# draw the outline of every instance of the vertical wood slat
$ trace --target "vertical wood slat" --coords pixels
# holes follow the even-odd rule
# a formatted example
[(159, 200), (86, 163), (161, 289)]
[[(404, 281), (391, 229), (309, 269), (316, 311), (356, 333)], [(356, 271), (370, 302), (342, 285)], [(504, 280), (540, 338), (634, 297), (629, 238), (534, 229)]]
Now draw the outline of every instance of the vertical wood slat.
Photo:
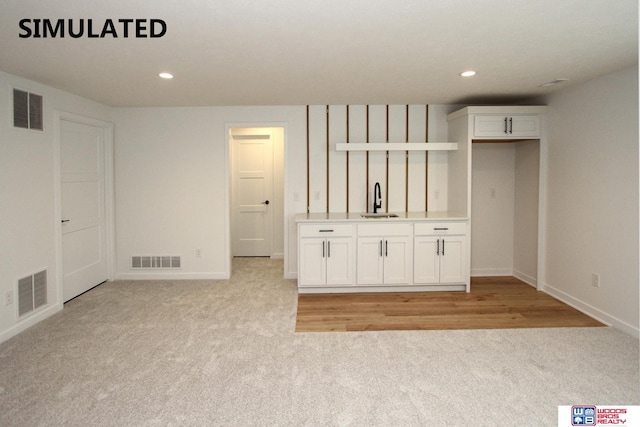
[(308, 214), (310, 211), (310, 155), (309, 151), (310, 143), (309, 139), (310, 135), (309, 124), (309, 104), (306, 107), (306, 210)]
[[(425, 160), (425, 153), (419, 152), (409, 152), (408, 159), (409, 164), (407, 173), (408, 177), (408, 190), (407, 211), (423, 211), (426, 205), (427, 195), (426, 179), (427, 173), (427, 168)], [(428, 113), (427, 109), (425, 105), (410, 105), (408, 109), (408, 138), (410, 142), (424, 142), (427, 129), (425, 117)]]
[(329, 182), (328, 197), (330, 209), (329, 212), (334, 212), (343, 213), (347, 211), (347, 190), (346, 186), (347, 176), (346, 172), (347, 168), (347, 159), (346, 152), (338, 152), (335, 147), (338, 142), (344, 142), (346, 131), (346, 105), (329, 105), (328, 126), (328, 142), (329, 150), (328, 157), (329, 161), (328, 182)]
[[(383, 199), (381, 211), (385, 211), (385, 203), (384, 198), (387, 190), (386, 173), (386, 164), (387, 156), (385, 151), (380, 152), (369, 152), (369, 186), (368, 190), (371, 195), (369, 202), (370, 211), (374, 201), (373, 193), (376, 181), (380, 183), (381, 191), (381, 195)], [(370, 144), (386, 144), (386, 106), (382, 105), (371, 105), (369, 108), (369, 122), (368, 124)]]
[[(388, 199), (388, 212), (402, 212), (406, 210), (406, 196), (407, 192), (406, 167), (407, 151), (390, 151), (388, 157), (388, 170), (389, 172), (387, 181)], [(388, 131), (390, 144), (406, 144), (406, 106), (402, 105), (394, 105), (388, 107)]]
[[(350, 211), (355, 212), (367, 212), (367, 196), (368, 192), (367, 177), (367, 153), (354, 151), (350, 152), (349, 161), (349, 185), (348, 194)], [(350, 142), (357, 143), (367, 143), (367, 107), (363, 105), (353, 105), (349, 107), (349, 117), (348, 130)]]
[(328, 168), (327, 149), (326, 145), (327, 139), (327, 121), (326, 106), (309, 106), (309, 147), (308, 151), (309, 161), (308, 173), (309, 177), (308, 181), (309, 193), (309, 212), (316, 213), (327, 212), (327, 182), (328, 178), (327, 174)]

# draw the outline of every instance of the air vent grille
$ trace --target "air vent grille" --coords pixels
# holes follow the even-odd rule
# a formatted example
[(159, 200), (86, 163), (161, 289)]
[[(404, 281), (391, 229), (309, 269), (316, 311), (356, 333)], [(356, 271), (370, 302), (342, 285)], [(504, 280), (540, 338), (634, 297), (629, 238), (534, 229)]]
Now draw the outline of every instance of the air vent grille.
[(19, 316), (24, 316), (47, 304), (47, 270), (42, 271), (18, 280), (18, 306)]
[(136, 255), (131, 257), (131, 269), (181, 269), (181, 257), (176, 255), (148, 255), (144, 256), (140, 255)]
[(17, 89), (13, 89), (13, 115), (14, 127), (28, 129), (43, 130), (43, 96)]

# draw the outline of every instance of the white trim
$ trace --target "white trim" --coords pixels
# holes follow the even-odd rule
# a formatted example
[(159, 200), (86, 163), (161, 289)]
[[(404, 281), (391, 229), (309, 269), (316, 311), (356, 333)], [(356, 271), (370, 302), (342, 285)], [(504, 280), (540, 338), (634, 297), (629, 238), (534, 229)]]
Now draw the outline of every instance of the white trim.
[[(1, 343), (17, 335), (63, 309), (63, 305), (60, 303), (56, 303), (44, 309), (39, 309), (32, 315), (23, 318), (23, 320), (18, 322), (8, 329), (0, 333), (0, 343)], [(14, 295), (14, 305), (17, 305), (17, 300)]]
[(395, 286), (366, 286), (338, 287), (320, 286), (322, 287), (298, 287), (298, 293), (301, 294), (315, 293), (319, 294), (328, 293), (372, 293), (395, 292), (419, 292), (442, 291), (466, 291), (466, 284), (458, 284), (456, 285), (417, 285)]
[(471, 270), (471, 277), (482, 277), (503, 276), (513, 276), (514, 274), (513, 270), (509, 268), (476, 268)]
[(537, 282), (536, 278), (526, 274), (517, 270), (513, 270), (513, 276), (518, 279), (531, 286), (535, 288), (537, 288)]
[(63, 304), (63, 276), (61, 210), (62, 201), (61, 190), (61, 171), (60, 146), (61, 142), (60, 133), (61, 127), (59, 123), (63, 120), (103, 128), (104, 146), (104, 178), (105, 186), (104, 190), (105, 206), (105, 224), (107, 275), (107, 280), (113, 280), (115, 276), (115, 233), (114, 152), (113, 123), (108, 122), (59, 110), (54, 110), (54, 174), (53, 178), (54, 184), (54, 203), (56, 275), (55, 280), (57, 291), (56, 303)]
[(600, 310), (585, 302), (573, 297), (562, 291), (548, 284), (544, 284), (542, 291), (548, 294), (570, 306), (605, 324), (613, 327), (637, 339), (640, 339), (640, 329), (614, 316)]
[(152, 272), (146, 272), (142, 273), (118, 273), (115, 280), (227, 280), (231, 277), (227, 272), (213, 272), (191, 273), (160, 272), (157, 273)]
[(273, 259), (284, 259), (284, 253), (273, 253), (270, 258)]

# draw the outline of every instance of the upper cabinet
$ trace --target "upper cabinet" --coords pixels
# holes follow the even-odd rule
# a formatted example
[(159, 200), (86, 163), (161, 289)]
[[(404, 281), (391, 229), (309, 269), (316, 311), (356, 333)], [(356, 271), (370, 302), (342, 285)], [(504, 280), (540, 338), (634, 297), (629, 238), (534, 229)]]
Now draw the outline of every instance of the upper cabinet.
[(530, 138), (539, 138), (540, 134), (540, 115), (521, 115), (493, 114), (491, 115), (476, 115), (474, 119), (474, 138), (478, 138), (489, 137), (493, 139)]

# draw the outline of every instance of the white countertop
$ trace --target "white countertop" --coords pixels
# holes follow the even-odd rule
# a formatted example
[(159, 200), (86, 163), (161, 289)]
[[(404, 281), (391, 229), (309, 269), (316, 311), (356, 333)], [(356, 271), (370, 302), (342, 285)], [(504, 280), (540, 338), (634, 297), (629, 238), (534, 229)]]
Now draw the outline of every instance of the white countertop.
[(398, 215), (398, 217), (370, 218), (362, 218), (362, 212), (352, 212), (350, 213), (302, 213), (295, 216), (295, 222), (325, 222), (348, 221), (361, 221), (371, 222), (390, 221), (394, 222), (401, 221), (461, 221), (468, 220), (467, 216), (449, 212), (390, 212)]

